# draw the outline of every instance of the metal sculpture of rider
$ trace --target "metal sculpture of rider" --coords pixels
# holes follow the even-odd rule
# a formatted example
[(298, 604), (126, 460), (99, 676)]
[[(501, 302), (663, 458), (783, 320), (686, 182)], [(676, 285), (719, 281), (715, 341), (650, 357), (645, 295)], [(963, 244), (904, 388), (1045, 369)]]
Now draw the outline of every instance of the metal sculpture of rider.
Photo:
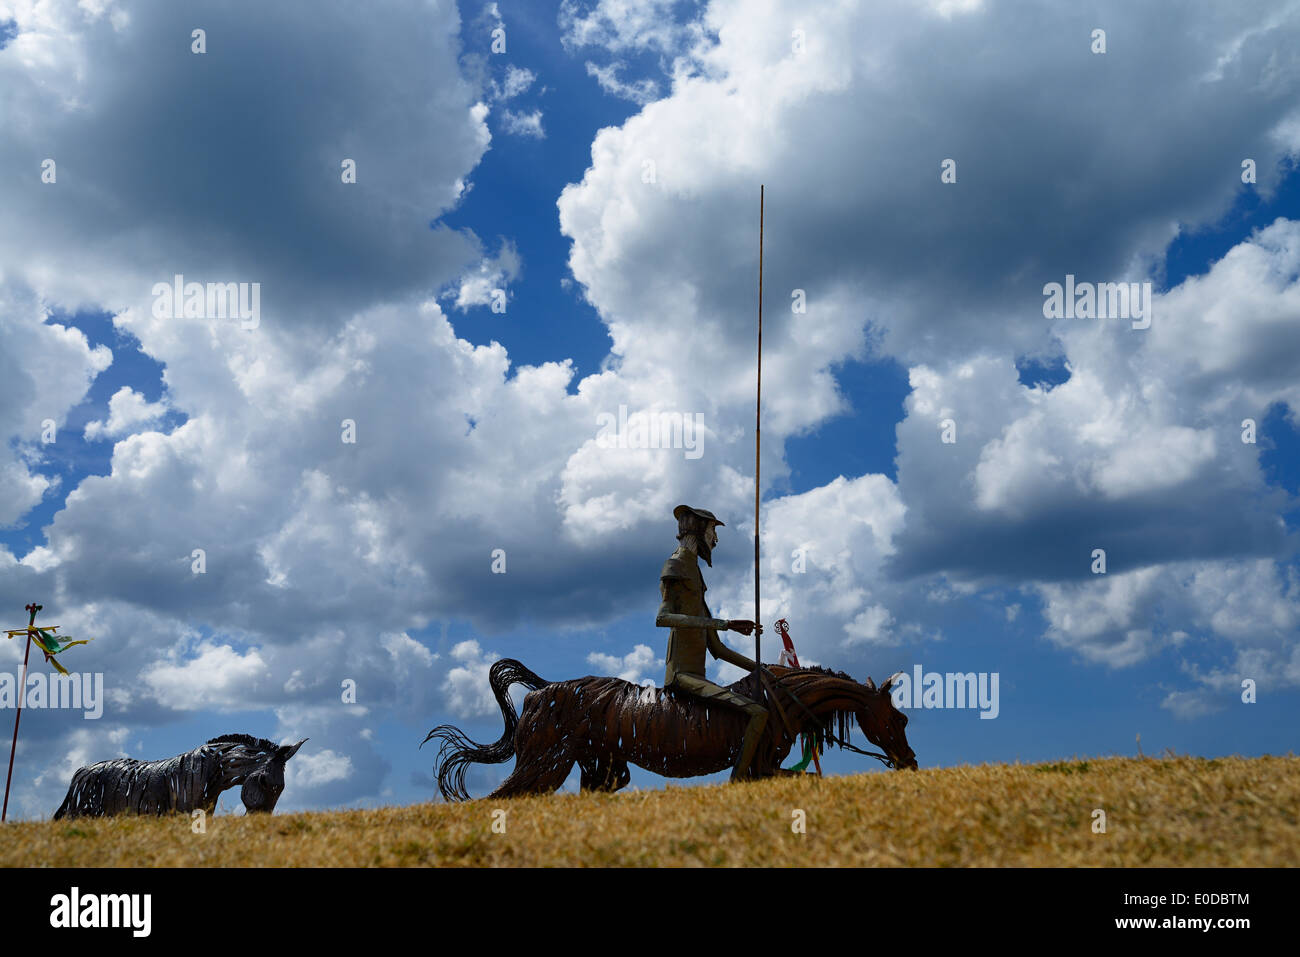
[(752, 673), (756, 663), (727, 646), (718, 636), (718, 631), (729, 630), (748, 636), (762, 627), (749, 620), (725, 620), (713, 618), (703, 597), (706, 587), (697, 561), (701, 557), (711, 567), (712, 548), (718, 543), (716, 528), (725, 525), (708, 511), (679, 504), (673, 513), (678, 523), (678, 548), (664, 564), (660, 579), (661, 602), (655, 626), (671, 628), (666, 658), (665, 687), (688, 693), (708, 703), (736, 709), (749, 716), (739, 756), (730, 779), (735, 781), (748, 776), (755, 751), (766, 725), (769, 713), (761, 704), (708, 680), (705, 673), (706, 650), (715, 657)]

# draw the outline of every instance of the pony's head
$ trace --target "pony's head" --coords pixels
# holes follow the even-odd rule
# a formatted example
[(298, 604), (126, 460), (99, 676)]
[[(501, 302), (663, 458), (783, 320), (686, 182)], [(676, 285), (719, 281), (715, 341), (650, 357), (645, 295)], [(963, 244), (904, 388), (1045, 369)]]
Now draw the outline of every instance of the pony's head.
[(908, 769), (915, 770), (919, 767), (914, 753), (907, 741), (905, 730), (908, 721), (907, 716), (896, 707), (890, 691), (897, 674), (888, 679), (877, 689), (871, 677), (866, 678), (865, 687), (872, 693), (867, 695), (865, 706), (857, 712), (857, 719), (864, 734), (871, 742), (881, 748), (897, 770)]
[(241, 798), (247, 813), (272, 813), (285, 786), (285, 765), (307, 739), (292, 745), (278, 746), (269, 741), (245, 735), (231, 735), (208, 742), (210, 746), (222, 747), (223, 765), (227, 768), (231, 784), (242, 783)]

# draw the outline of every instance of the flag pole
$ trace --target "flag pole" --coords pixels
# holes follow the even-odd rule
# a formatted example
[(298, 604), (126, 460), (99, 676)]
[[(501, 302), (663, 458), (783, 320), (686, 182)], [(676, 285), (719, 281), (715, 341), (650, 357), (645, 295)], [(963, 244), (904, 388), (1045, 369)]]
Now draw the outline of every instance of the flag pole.
[(30, 615), (23, 666), (22, 678), (19, 685), (17, 706), (4, 798), (3, 807), (0, 811), (0, 822), (7, 821), (7, 806), (9, 797), (16, 745), (23, 702), (25, 697), (25, 680), (27, 672), (31, 641), (31, 631), (34, 627), (34, 619), (40, 606), (34, 603), (27, 606)]
[(760, 234), (759, 257), (758, 300), (757, 377), (755, 435), (755, 498), (754, 569), (755, 635), (755, 671), (761, 689), (761, 667), (760, 598), (760, 507), (761, 490), (760, 475), (762, 327), (763, 267), (763, 231), (765, 186), (760, 184)]

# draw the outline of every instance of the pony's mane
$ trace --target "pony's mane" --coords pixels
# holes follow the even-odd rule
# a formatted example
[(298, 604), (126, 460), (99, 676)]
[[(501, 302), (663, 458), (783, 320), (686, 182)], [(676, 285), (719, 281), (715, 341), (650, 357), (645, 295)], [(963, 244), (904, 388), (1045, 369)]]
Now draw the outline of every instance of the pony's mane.
[(245, 734), (225, 734), (209, 740), (206, 744), (241, 744), (259, 751), (275, 751), (279, 746), (271, 741)]

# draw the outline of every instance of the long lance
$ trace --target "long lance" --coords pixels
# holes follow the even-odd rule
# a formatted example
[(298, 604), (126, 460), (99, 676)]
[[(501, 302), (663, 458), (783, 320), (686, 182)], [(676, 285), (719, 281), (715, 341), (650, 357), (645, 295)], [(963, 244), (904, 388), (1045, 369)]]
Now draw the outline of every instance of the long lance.
[(757, 387), (756, 396), (755, 451), (755, 495), (754, 570), (755, 634), (755, 676), (759, 688), (762, 688), (761, 675), (760, 574), (760, 509), (761, 487), (760, 479), (761, 415), (762, 320), (763, 274), (763, 246), (764, 186), (760, 184), (760, 227), (758, 293)]
[(10, 790), (16, 745), (23, 702), (25, 695), (25, 682), (32, 638), (31, 634), (34, 629), (34, 619), (40, 607), (33, 602), (24, 609), (30, 612), (23, 666), (23, 677), (19, 687), (18, 699), (4, 796), (3, 807), (0, 811), (0, 822), (7, 821), (7, 807)]

